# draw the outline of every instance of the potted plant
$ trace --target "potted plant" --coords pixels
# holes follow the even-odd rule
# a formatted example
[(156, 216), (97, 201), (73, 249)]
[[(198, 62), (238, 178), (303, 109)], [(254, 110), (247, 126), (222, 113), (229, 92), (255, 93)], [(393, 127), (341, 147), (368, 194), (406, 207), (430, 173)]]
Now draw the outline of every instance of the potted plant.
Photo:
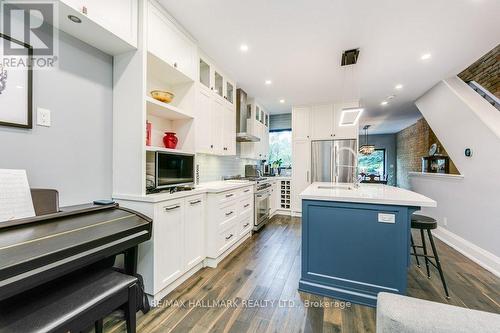
[(280, 168), (282, 163), (282, 159), (279, 159), (272, 162), (273, 171), (275, 175), (279, 175)]

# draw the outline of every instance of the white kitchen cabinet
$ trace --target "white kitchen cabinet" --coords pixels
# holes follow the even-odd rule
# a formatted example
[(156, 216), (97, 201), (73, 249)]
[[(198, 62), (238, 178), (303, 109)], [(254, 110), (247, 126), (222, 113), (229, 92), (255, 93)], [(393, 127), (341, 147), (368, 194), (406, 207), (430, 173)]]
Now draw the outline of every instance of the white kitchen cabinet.
[(247, 129), (248, 133), (259, 138), (260, 142), (246, 142), (240, 143), (240, 156), (244, 158), (260, 160), (267, 160), (269, 153), (269, 115), (262, 106), (258, 104), (254, 101), (250, 101), (250, 119), (247, 120)]
[(294, 107), (292, 113), (292, 127), (294, 140), (302, 140), (306, 139), (317, 140), (348, 139), (357, 139), (358, 135), (358, 124), (351, 126), (339, 126), (343, 108), (359, 107), (359, 102), (352, 102), (350, 103), (329, 104), (323, 105), (316, 105), (308, 107)]
[(310, 115), (311, 107), (294, 107), (292, 110), (292, 135), (294, 140), (305, 140), (310, 138)]
[(155, 273), (155, 293), (161, 290), (181, 276), (185, 267), (184, 254), (185, 246), (184, 213), (185, 207), (183, 199), (167, 201), (157, 205), (155, 213), (156, 218), (153, 230), (155, 237), (154, 249), (155, 255), (154, 265)]
[[(111, 55), (117, 55), (137, 48), (138, 8), (138, 0), (60, 0), (58, 12), (59, 16), (59, 29)], [(80, 18), (81, 22), (76, 23), (68, 19), (69, 14)]]
[(147, 50), (194, 81), (197, 81), (198, 65), (197, 45), (176, 26), (162, 9), (157, 7), (154, 3), (149, 2), (148, 7), (147, 46)]
[(270, 202), (271, 211), (270, 209), (270, 215), (273, 216), (279, 208), (280, 194), (280, 181), (273, 181), (270, 190), (271, 193)]
[(207, 200), (206, 246), (206, 259), (205, 264), (211, 267), (215, 267), (224, 257), (230, 253), (229, 249), (246, 237), (250, 236), (253, 224), (254, 215), (253, 184), (248, 186), (234, 190), (217, 193), (208, 193)]
[(196, 152), (201, 153), (219, 155), (236, 155), (236, 114), (234, 106), (229, 105), (219, 98), (215, 98), (211, 92), (203, 88), (198, 87), (196, 94), (195, 121)]
[(319, 140), (332, 139), (334, 136), (334, 108), (332, 104), (323, 105), (313, 106), (310, 112), (310, 126), (311, 130), (310, 135), (311, 139), (315, 140)]
[(210, 117), (211, 115), (210, 126), (212, 127), (211, 134), (211, 148), (213, 153), (219, 155), (224, 155), (224, 134), (225, 114), (225, 110), (224, 105), (222, 101), (216, 98), (211, 99)]
[(213, 153), (212, 132), (214, 126), (212, 124), (212, 99), (210, 90), (204, 89), (198, 83), (196, 96), (195, 121), (194, 119), (195, 124), (196, 152), (201, 153), (206, 153), (208, 154)]
[(294, 140), (292, 150), (292, 182), (291, 180), (292, 187), (291, 191), (292, 201), (292, 213), (296, 212), (301, 213), (301, 201), (299, 195), (310, 183), (310, 168), (311, 146), (310, 140)]
[(230, 80), (211, 62), (205, 56), (200, 56), (198, 61), (199, 67), (199, 72), (197, 86), (197, 95), (195, 109), (196, 147), (195, 152), (218, 155), (236, 155), (236, 123), (235, 94), (235, 86), (234, 82)]
[(134, 45), (137, 45), (137, 34), (138, 0), (84, 0), (83, 4), (87, 9), (87, 15), (107, 29), (119, 37), (129, 42)]
[(224, 108), (223, 136), (223, 151), (224, 155), (236, 155), (236, 113), (234, 107), (230, 105), (225, 105)]
[(184, 256), (185, 270), (189, 270), (204, 260), (204, 256), (205, 240), (204, 236), (205, 222), (205, 195), (200, 195), (187, 198), (185, 202), (185, 208), (184, 225), (185, 231)]

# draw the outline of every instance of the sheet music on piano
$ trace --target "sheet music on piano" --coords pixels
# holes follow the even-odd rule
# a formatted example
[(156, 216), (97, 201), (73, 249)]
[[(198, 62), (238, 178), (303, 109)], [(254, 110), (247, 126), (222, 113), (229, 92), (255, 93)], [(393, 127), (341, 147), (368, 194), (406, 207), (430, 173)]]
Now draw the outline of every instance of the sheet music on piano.
[(26, 170), (0, 169), (0, 223), (6, 221), (23, 218), (31, 217), (35, 216), (35, 213), (30, 190), (27, 178)]

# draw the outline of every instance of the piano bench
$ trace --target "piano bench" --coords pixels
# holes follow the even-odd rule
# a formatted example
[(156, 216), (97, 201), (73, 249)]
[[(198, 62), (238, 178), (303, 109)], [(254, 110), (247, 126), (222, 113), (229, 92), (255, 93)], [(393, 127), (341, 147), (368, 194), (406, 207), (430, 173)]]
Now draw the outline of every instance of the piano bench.
[(136, 308), (137, 278), (117, 272), (111, 269), (101, 269), (58, 279), (0, 302), (0, 332), (4, 333), (55, 332), (78, 332), (83, 331), (95, 325), (96, 330), (102, 329), (102, 319), (118, 308), (124, 308), (128, 333), (135, 333), (136, 327)]

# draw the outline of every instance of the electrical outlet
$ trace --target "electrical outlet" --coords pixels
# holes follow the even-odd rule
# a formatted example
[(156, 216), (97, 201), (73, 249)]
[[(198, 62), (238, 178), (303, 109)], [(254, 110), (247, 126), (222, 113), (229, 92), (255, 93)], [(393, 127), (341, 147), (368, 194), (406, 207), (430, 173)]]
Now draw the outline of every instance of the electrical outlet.
[(448, 225), (447, 217), (443, 217), (443, 225), (446, 226)]
[(37, 125), (41, 126), (50, 127), (51, 125), (51, 111), (47, 109), (45, 109), (38, 107), (37, 110)]

